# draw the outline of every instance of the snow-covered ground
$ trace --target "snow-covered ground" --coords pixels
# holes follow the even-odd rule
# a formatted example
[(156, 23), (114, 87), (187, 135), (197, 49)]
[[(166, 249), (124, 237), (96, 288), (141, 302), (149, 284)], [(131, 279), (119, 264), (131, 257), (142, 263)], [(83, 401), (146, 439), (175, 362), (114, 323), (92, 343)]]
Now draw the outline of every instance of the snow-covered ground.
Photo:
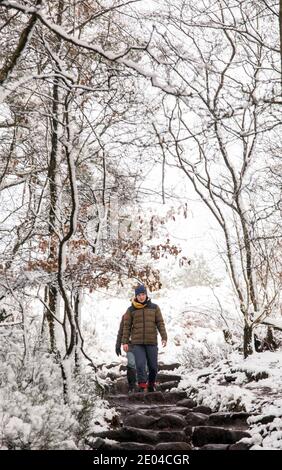
[(253, 444), (252, 449), (282, 449), (282, 350), (273, 352), (256, 353), (246, 359), (237, 353), (232, 353), (228, 358), (201, 370), (190, 371), (188, 375), (184, 376), (179, 386), (187, 391), (191, 396), (195, 396), (200, 403), (209, 406), (216, 411), (248, 411), (251, 415), (248, 421), (251, 427), (252, 438), (244, 440)]
[[(151, 293), (150, 298), (160, 306), (166, 325), (169, 340), (166, 348), (159, 347), (159, 359), (165, 363), (185, 362), (183, 356), (188, 354), (190, 349), (199, 348), (206, 344), (208, 348), (212, 348), (224, 357), (226, 346), (223, 334), (223, 329), (232, 326), (241, 320), (231, 295), (227, 288), (221, 286), (213, 289), (206, 287), (199, 287), (181, 288), (173, 290), (163, 289), (157, 293)], [(115, 343), (119, 325), (122, 316), (131, 304), (130, 299), (133, 293), (129, 290), (121, 291), (116, 295), (110, 291), (106, 291), (85, 296), (83, 305), (84, 317), (82, 318), (84, 331), (86, 336), (87, 352), (96, 363), (108, 363), (119, 360), (115, 354)], [(224, 300), (221, 306), (218, 299), (224, 296)], [(211, 351), (207, 349), (207, 357)], [(125, 357), (120, 360), (125, 362)], [(223, 314), (226, 320), (222, 319)]]
[[(248, 411), (253, 415), (248, 419), (251, 427), (253, 449), (282, 449), (282, 351), (256, 353), (246, 359), (225, 342), (223, 332), (228, 327), (239, 334), (240, 328), (240, 316), (234, 303), (231, 293), (225, 285), (212, 289), (205, 287), (194, 287), (171, 290), (163, 290), (156, 294), (151, 295), (152, 300), (160, 305), (165, 320), (169, 339), (167, 347), (159, 349), (159, 360), (166, 363), (180, 362), (179, 372), (184, 377), (179, 386), (200, 402), (218, 411)], [(101, 292), (85, 298), (84, 309), (87, 315), (83, 322), (88, 344), (88, 354), (97, 364), (121, 363), (126, 364), (126, 358), (115, 356), (115, 344), (119, 323), (122, 315), (130, 304), (130, 288), (129, 291), (121, 291), (115, 295), (110, 292)], [(235, 333), (234, 341), (238, 340)]]
[[(238, 347), (240, 343), (241, 321), (239, 313), (227, 284), (212, 288), (206, 287), (193, 287), (165, 289), (149, 295), (161, 308), (168, 332), (168, 343), (166, 348), (159, 347), (159, 362), (181, 364), (177, 372), (183, 377), (179, 385), (191, 397), (217, 411), (246, 411), (251, 413), (249, 420), (252, 436), (251, 441), (253, 449), (282, 449), (282, 351), (257, 353), (244, 360)], [(35, 348), (33, 361), (28, 368), (21, 363), (22, 351), (10, 357), (9, 363), (3, 362), (1, 371), (0, 410), (0, 448), (33, 449), (70, 449), (83, 448), (82, 429), (77, 418), (80, 413), (86, 413), (85, 432), (106, 430), (114, 418), (115, 410), (110, 409), (106, 401), (96, 396), (93, 370), (84, 363), (87, 376), (82, 375), (81, 380), (73, 391), (73, 401), (71, 409), (62, 402), (61, 373), (59, 367), (39, 344)], [(125, 355), (117, 357), (115, 353), (115, 343), (121, 317), (130, 304), (133, 289), (129, 284), (128, 288), (118, 290), (114, 288), (85, 295), (82, 307), (82, 325), (86, 352), (95, 365), (105, 364), (99, 370), (100, 385), (107, 383), (108, 364), (117, 363), (110, 371), (119, 375), (119, 366), (126, 363)], [(223, 330), (232, 332), (232, 345), (225, 341)], [(3, 341), (2, 348), (3, 358), (12, 353)], [(31, 324), (36, 324), (35, 312), (30, 308)], [(20, 344), (15, 330), (15, 345)], [(32, 377), (29, 371), (32, 365)]]

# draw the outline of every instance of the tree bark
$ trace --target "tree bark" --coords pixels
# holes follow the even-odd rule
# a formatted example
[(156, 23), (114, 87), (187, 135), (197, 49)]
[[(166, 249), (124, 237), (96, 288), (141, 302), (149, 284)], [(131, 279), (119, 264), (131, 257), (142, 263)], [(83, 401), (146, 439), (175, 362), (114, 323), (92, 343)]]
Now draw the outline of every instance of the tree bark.
[[(51, 130), (52, 128), (50, 160), (48, 171), (48, 177), (50, 192), (49, 228), (48, 226), (49, 234), (50, 250), (48, 260), (51, 263), (56, 263), (58, 255), (57, 243), (55, 243), (56, 234), (57, 216), (58, 201), (57, 184), (58, 152), (59, 142), (59, 138), (58, 134), (59, 130), (59, 82), (56, 78), (53, 85)], [(47, 310), (46, 317), (49, 328), (50, 348), (53, 353), (56, 349), (56, 344), (54, 318), (52, 315), (56, 316), (58, 298), (59, 296), (59, 291), (57, 287), (53, 285), (47, 286), (48, 293), (47, 297), (50, 310), (53, 314), (53, 315)], [(60, 0), (58, 8), (57, 22), (60, 26), (62, 22), (63, 1)], [(61, 41), (60, 38), (56, 49), (59, 50)]]
[[(58, 87), (58, 81), (56, 80), (53, 86), (52, 120), (52, 129), (50, 161), (48, 171), (48, 176), (50, 192), (49, 228), (49, 232), (50, 250), (48, 260), (51, 263), (56, 262), (57, 256), (57, 249), (54, 238), (56, 236), (55, 232), (56, 222), (56, 212), (58, 203), (57, 200), (58, 198), (57, 193), (56, 178), (58, 162), (57, 163), (58, 153), (58, 102), (59, 98)], [(48, 305), (53, 315), (56, 315), (56, 306), (58, 295), (58, 289), (54, 286), (46, 286), (48, 291), (47, 295)], [(54, 352), (56, 348), (54, 320), (53, 316), (47, 310), (46, 317), (49, 329), (50, 347), (51, 351)]]
[(253, 354), (253, 331), (252, 326), (245, 322), (244, 328), (244, 332), (243, 345), (244, 358), (246, 358), (252, 354)]
[(281, 72), (280, 70), (281, 76), (281, 96), (282, 94), (282, 0), (280, 0), (279, 5), (279, 26), (280, 44), (280, 60)]
[[(26, 47), (34, 27), (37, 20), (37, 15), (33, 14), (30, 19), (27, 25), (24, 29), (21, 34), (17, 45), (14, 51), (11, 56), (6, 59), (4, 65), (0, 71), (0, 85), (2, 85), (7, 79), (9, 75), (15, 67), (19, 58)], [(42, 2), (42, 0), (37, 0), (36, 6), (39, 6)]]

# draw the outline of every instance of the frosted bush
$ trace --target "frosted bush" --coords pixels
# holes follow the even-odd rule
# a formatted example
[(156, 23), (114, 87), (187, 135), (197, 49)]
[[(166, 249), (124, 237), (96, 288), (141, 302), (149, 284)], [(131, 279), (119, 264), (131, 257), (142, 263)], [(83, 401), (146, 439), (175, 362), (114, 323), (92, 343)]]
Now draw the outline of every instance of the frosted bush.
[(105, 405), (97, 396), (95, 377), (93, 371), (74, 377), (72, 385), (71, 403), (69, 405), (64, 403), (62, 376), (59, 362), (41, 346), (34, 351), (34, 355), (28, 359), (23, 357), (23, 350), (16, 342), (19, 337), (11, 335), (8, 341), (1, 343), (0, 348), (1, 365), (0, 378), (0, 449), (30, 449), (34, 450), (73, 449), (84, 448), (85, 437), (97, 422), (102, 427), (108, 425), (105, 416), (107, 411)]
[(180, 356), (181, 363), (188, 369), (204, 368), (223, 359), (227, 358), (230, 351), (230, 346), (223, 342), (217, 343), (209, 342), (206, 338), (201, 342), (196, 342), (192, 341), (184, 347)]
[(196, 286), (204, 286), (215, 287), (219, 285), (222, 280), (220, 276), (216, 276), (209, 265), (207, 261), (201, 253), (192, 257), (189, 261), (189, 263), (179, 265), (179, 261), (173, 259), (169, 261), (171, 265), (168, 270), (161, 270), (161, 278), (163, 286), (169, 288), (171, 285), (184, 288)]

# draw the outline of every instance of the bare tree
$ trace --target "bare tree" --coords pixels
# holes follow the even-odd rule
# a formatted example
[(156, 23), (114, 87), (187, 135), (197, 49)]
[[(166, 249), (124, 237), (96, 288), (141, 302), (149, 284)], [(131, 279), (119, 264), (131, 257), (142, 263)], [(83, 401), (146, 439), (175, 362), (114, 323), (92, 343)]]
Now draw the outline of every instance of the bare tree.
[[(252, 353), (252, 333), (256, 325), (277, 308), (280, 286), (273, 250), (280, 237), (274, 234), (279, 218), (278, 204), (280, 195), (276, 191), (268, 198), (269, 190), (261, 187), (260, 178), (275, 163), (269, 161), (269, 155), (264, 153), (265, 142), (277, 132), (282, 121), (276, 115), (276, 100), (280, 93), (279, 68), (277, 62), (279, 55), (277, 31), (270, 37), (265, 29), (266, 22), (276, 20), (272, 11), (266, 15), (262, 5), (256, 5), (252, 2), (236, 2), (231, 6), (220, 0), (212, 3), (176, 2), (167, 6), (167, 15), (163, 12), (158, 29), (159, 41), (155, 40), (154, 58), (162, 68), (168, 69), (172, 77), (179, 79), (179, 91), (185, 83), (186, 94), (179, 93), (179, 98), (173, 102), (167, 99), (163, 107), (168, 120), (168, 136), (163, 135), (167, 152), (177, 158), (178, 165), (188, 178), (196, 192), (216, 219), (223, 234), (228, 267), (244, 320), (244, 357)], [(260, 246), (264, 240), (264, 249)]]
[[(136, 199), (136, 186), (140, 181), (138, 168), (149, 158), (153, 111), (151, 98), (144, 99), (143, 89), (144, 79), (137, 76), (139, 56), (132, 64), (123, 58), (129, 54), (133, 56), (146, 49), (146, 40), (132, 38), (131, 31), (119, 11), (124, 5), (113, 2), (112, 8), (104, 9), (89, 2), (75, 5), (65, 0), (59, 0), (51, 5), (35, 2), (33, 7), (25, 3), (1, 2), (6, 22), (2, 32), (6, 39), (7, 58), (2, 71), (2, 106), (6, 106), (7, 117), (3, 131), (6, 137), (2, 142), (4, 161), (2, 169), (2, 198), (6, 198), (10, 187), (18, 186), (10, 200), (15, 206), (14, 212), (8, 207), (3, 221), (2, 244), (7, 240), (3, 255), (3, 275), (14, 289), (23, 289), (27, 297), (32, 296), (30, 289), (37, 288), (37, 295), (44, 307), (42, 330), (43, 338), (48, 324), (48, 346), (61, 365), (65, 401), (69, 402), (72, 374), (79, 370), (81, 356), (86, 356), (81, 328), (81, 299), (83, 290), (109, 285), (113, 279), (120, 283), (131, 278), (146, 281), (152, 289), (160, 287), (159, 271), (142, 258), (146, 236), (143, 220), (138, 217), (128, 223), (128, 207)], [(164, 245), (146, 245), (147, 254), (153, 259), (166, 253), (178, 255), (177, 247), (168, 242)], [(25, 41), (19, 49), (11, 24), (25, 32)], [(92, 29), (97, 48), (82, 39)], [(30, 15), (30, 22), (28, 35), (24, 21)], [(8, 46), (8, 38), (15, 42), (15, 48)], [(120, 44), (125, 45), (125, 53), (120, 53)], [(16, 279), (22, 274), (22, 280), (19, 286)], [(112, 52), (106, 52), (110, 44)]]

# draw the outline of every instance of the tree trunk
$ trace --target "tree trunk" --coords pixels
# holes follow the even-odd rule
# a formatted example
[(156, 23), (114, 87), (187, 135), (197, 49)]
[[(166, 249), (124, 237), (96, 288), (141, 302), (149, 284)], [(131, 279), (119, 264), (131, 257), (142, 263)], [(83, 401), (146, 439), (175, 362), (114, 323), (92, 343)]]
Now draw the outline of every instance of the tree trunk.
[[(52, 131), (51, 140), (51, 147), (50, 160), (48, 170), (48, 176), (50, 192), (49, 228), (50, 252), (47, 260), (51, 263), (57, 263), (58, 251), (56, 239), (57, 215), (57, 211), (59, 203), (58, 199), (57, 180), (57, 175), (59, 160), (58, 152), (59, 148), (59, 135), (58, 137), (60, 116), (59, 103), (60, 98), (59, 93), (59, 80), (55, 79), (53, 84), (52, 105), (52, 112), (51, 127)], [(52, 285), (47, 286), (48, 292), (48, 296), (49, 308), (52, 314), (47, 311), (46, 317), (48, 322), (51, 352), (55, 352), (56, 348), (56, 344), (54, 318), (51, 314), (56, 315), (56, 310), (59, 295), (59, 291), (57, 287)], [(57, 24), (61, 26), (62, 20), (62, 14), (64, 6), (64, 1), (60, 0), (58, 5)], [(55, 49), (58, 54), (61, 44), (61, 39), (59, 39)]]
[[(56, 262), (57, 258), (57, 247), (55, 241), (56, 234), (55, 233), (57, 223), (56, 220), (56, 215), (58, 203), (57, 187), (56, 182), (57, 168), (58, 164), (57, 160), (58, 148), (58, 102), (59, 98), (58, 89), (58, 81), (56, 80), (53, 85), (52, 124), (51, 151), (48, 171), (48, 175), (50, 191), (50, 200), (49, 223), (49, 230), (50, 250), (48, 260), (51, 263)], [(58, 289), (54, 286), (51, 285), (47, 286), (47, 294), (48, 306), (52, 314), (47, 309), (46, 316), (49, 329), (50, 347), (51, 351), (55, 353), (56, 345), (54, 329), (54, 318), (51, 314), (56, 315), (56, 305), (58, 294)]]
[(253, 330), (252, 326), (245, 322), (244, 329), (244, 343), (243, 348), (244, 354), (244, 358), (246, 358), (250, 355), (253, 354)]
[(279, 25), (280, 43), (280, 54), (281, 76), (281, 95), (282, 93), (282, 0), (280, 0), (279, 7)]
[[(56, 311), (57, 311), (56, 307), (58, 292), (56, 287), (52, 286), (46, 286), (47, 291), (48, 291), (47, 295), (48, 301), (48, 306), (50, 310), (46, 309), (46, 317), (48, 325), (50, 346), (51, 352), (55, 352), (56, 350), (56, 345), (55, 330), (54, 319), (53, 315), (56, 315)], [(50, 312), (51, 310), (52, 314)]]
[(81, 368), (81, 341), (80, 337), (81, 315), (81, 296), (79, 291), (75, 293), (74, 298), (74, 310), (75, 320), (77, 328), (75, 342), (76, 343), (75, 348), (75, 373), (79, 375)]

